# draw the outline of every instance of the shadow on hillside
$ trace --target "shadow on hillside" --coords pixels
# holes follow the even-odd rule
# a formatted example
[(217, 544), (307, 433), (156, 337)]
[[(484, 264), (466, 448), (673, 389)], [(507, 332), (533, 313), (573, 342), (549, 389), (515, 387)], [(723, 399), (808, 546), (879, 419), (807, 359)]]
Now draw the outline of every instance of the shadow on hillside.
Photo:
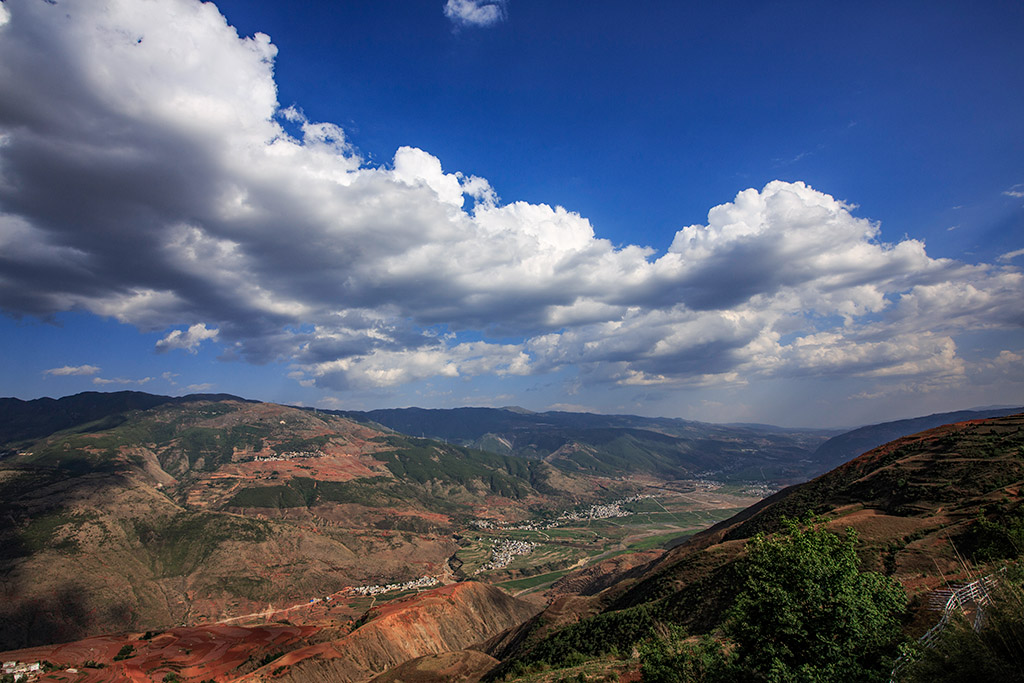
[(10, 650), (75, 640), (86, 636), (92, 620), (84, 603), (81, 587), (69, 582), (56, 590), (51, 596), (26, 602), (19, 598), (17, 587), (5, 586), (0, 607), (0, 650)]
[(89, 635), (98, 624), (120, 623), (129, 628), (131, 612), (122, 605), (112, 604), (97, 607), (84, 586), (73, 576), (58, 577), (56, 587), (47, 592), (44, 587), (54, 579), (54, 575), (36, 576), (24, 567), (26, 561), (42, 552), (76, 553), (78, 544), (59, 531), (69, 523), (74, 523), (80, 516), (69, 515), (69, 510), (81, 509), (81, 501), (98, 496), (104, 497), (110, 489), (125, 486), (125, 479), (118, 473), (95, 467), (85, 476), (77, 476), (75, 471), (19, 466), (18, 476), (9, 476), (0, 487), (0, 651), (76, 640)]

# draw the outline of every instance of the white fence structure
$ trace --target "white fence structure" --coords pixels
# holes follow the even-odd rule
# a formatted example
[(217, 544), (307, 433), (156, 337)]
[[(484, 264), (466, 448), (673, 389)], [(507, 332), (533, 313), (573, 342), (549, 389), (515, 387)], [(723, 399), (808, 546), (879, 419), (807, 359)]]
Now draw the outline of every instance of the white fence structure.
[[(977, 607), (973, 627), (975, 631), (981, 630), (984, 614), (982, 607), (990, 601), (988, 592), (997, 582), (997, 576), (1004, 570), (1000, 571), (971, 582), (954, 587), (933, 591), (930, 600), (930, 608), (943, 613), (937, 623), (916, 641), (924, 648), (932, 648), (955, 613), (963, 613), (965, 606), (973, 603)], [(904, 655), (897, 659), (891, 674), (890, 683), (896, 683), (899, 672), (912, 662)]]

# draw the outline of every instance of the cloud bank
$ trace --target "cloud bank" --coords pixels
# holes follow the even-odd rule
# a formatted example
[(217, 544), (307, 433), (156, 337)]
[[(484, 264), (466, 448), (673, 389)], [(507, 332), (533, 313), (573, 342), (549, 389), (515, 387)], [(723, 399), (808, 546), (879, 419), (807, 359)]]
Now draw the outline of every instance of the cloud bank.
[[(156, 349), (194, 351), (204, 342), (222, 346), (225, 358), (258, 363), (286, 360), (296, 381), (331, 389), (390, 387), (431, 377), (526, 375), (573, 369), (583, 382), (629, 386), (703, 386), (742, 383), (756, 378), (852, 375), (928, 385), (956, 382), (968, 372), (955, 341), (965, 331), (1019, 328), (1024, 321), (1022, 274), (1012, 265), (971, 264), (929, 257), (921, 241), (884, 242), (878, 224), (855, 215), (855, 207), (802, 183), (770, 182), (711, 209), (705, 224), (682, 227), (664, 251), (602, 240), (586, 218), (559, 206), (501, 201), (486, 179), (444, 170), (440, 160), (419, 148), (401, 147), (387, 167), (369, 167), (336, 124), (309, 121), (295, 108), (279, 108), (273, 74), (276, 49), (265, 34), (241, 38), (212, 5), (186, 0), (61, 3), (9, 0), (0, 6), (0, 307), (9, 314), (40, 316), (82, 309), (165, 335)], [(483, 24), (501, 19), (502, 4), (450, 0), (444, 11), (454, 20)]]

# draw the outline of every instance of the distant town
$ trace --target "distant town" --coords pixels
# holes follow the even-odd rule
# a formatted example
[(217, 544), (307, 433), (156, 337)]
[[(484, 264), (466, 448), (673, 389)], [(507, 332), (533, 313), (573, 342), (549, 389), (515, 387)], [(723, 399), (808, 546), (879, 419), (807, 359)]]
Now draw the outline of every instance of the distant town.
[(302, 451), (300, 452), (287, 452), (272, 456), (256, 456), (251, 460), (254, 462), (274, 462), (285, 461), (298, 458), (318, 458), (325, 457), (324, 453), (320, 451)]
[(538, 531), (551, 529), (574, 522), (630, 516), (633, 513), (620, 507), (623, 505), (649, 498), (656, 497), (649, 494), (637, 494), (608, 503), (595, 504), (582, 511), (565, 511), (552, 520), (544, 522), (530, 522), (514, 525), (497, 523), (491, 520), (482, 519), (471, 522), (471, 526), (479, 529), (510, 530), (527, 530)]
[(349, 587), (347, 591), (356, 595), (373, 596), (393, 591), (399, 591), (414, 590), (438, 585), (440, 581), (438, 578), (430, 576), (423, 576), (419, 578), (401, 583), (393, 583), (373, 585)]

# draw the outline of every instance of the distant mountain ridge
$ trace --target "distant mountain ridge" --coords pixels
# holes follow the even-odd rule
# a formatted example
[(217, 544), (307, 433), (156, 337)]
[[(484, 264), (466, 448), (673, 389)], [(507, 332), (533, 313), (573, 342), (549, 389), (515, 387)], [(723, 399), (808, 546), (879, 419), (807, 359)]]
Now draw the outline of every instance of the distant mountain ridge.
[(947, 424), (971, 420), (998, 417), (1024, 412), (1024, 407), (993, 407), (934, 414), (920, 417), (863, 426), (830, 438), (818, 447), (811, 458), (819, 465), (821, 473), (830, 470), (872, 449), (899, 438)]
[(351, 419), (378, 424), (406, 434), (441, 439), (500, 454), (543, 459), (569, 470), (604, 474), (643, 473), (680, 478), (703, 476), (727, 480), (795, 483), (808, 477), (812, 450), (836, 431), (759, 426), (722, 425), (680, 419), (554, 411), (536, 413), (517, 408), (463, 408), (447, 409), (406, 408), (365, 411), (331, 411)]
[(57, 399), (45, 397), (28, 401), (15, 398), (0, 398), (0, 445), (47, 436), (55, 432), (134, 410), (145, 410), (169, 403), (180, 403), (200, 401), (247, 400), (228, 394), (192, 394), (180, 397), (173, 397), (134, 391), (114, 392), (85, 392)]
[(354, 418), (373, 421), (410, 435), (465, 440), (475, 440), (488, 433), (552, 426), (576, 429), (601, 428), (629, 428), (644, 429), (678, 435), (709, 430), (727, 433), (735, 429), (799, 434), (808, 432), (836, 434), (839, 430), (792, 428), (755, 424), (719, 424), (677, 418), (647, 417), (633, 415), (559, 411), (535, 412), (514, 406), (502, 408), (466, 407), (444, 409), (430, 409), (415, 407), (361, 411), (327, 411)]
[[(689, 476), (716, 472), (729, 479), (772, 479), (794, 483), (825, 472), (875, 447), (904, 436), (952, 422), (1007, 415), (1024, 411), (1024, 407), (990, 407), (950, 412), (863, 426), (841, 434), (834, 429), (801, 429), (754, 423), (717, 424), (682, 419), (555, 411), (535, 412), (516, 406), (499, 408), (467, 407), (448, 409), (407, 408), (364, 411), (322, 410), (318, 411), (376, 424), (407, 435), (443, 440), (503, 455), (513, 455), (557, 461), (567, 468), (610, 474), (616, 471), (646, 471), (667, 476)], [(30, 400), (0, 397), (0, 458), (7, 447), (94, 422), (88, 429), (110, 429), (129, 411), (151, 409), (162, 405), (206, 401), (256, 402), (230, 394), (193, 394), (176, 397), (133, 391), (85, 392), (57, 399), (47, 397)], [(763, 456), (747, 462), (754, 447)]]

